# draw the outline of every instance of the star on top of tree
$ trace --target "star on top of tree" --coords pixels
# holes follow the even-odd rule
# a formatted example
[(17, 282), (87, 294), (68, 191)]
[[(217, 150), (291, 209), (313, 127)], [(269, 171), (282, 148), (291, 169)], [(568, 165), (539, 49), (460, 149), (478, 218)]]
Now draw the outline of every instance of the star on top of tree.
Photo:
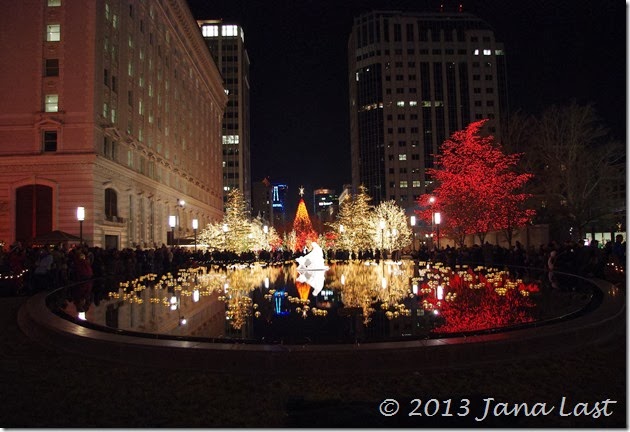
[(299, 194), (302, 198), (304, 195), (304, 188), (305, 187), (301, 186), (299, 188)]

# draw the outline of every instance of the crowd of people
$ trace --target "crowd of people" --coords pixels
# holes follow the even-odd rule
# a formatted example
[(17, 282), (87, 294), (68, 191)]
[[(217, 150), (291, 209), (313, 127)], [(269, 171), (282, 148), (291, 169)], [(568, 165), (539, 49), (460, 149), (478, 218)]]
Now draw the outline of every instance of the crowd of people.
[[(264, 261), (291, 261), (297, 256), (303, 255), (280, 250), (269, 252), (237, 254), (229, 251), (192, 250), (187, 248), (172, 248), (165, 245), (153, 248), (106, 249), (84, 245), (68, 248), (63, 246), (25, 247), (16, 242), (7, 250), (0, 248), (0, 289), (3, 295), (12, 294), (25, 294), (52, 289), (76, 282), (97, 278), (115, 276), (123, 280), (130, 280), (148, 273), (163, 274), (175, 271), (181, 267), (197, 264)], [(514, 247), (508, 248), (490, 244), (434, 249), (423, 248), (412, 253), (413, 257), (421, 261), (441, 262), (452, 267), (465, 264), (499, 268), (508, 267), (523, 267), (576, 274), (585, 277), (610, 278), (606, 271), (607, 265), (614, 264), (615, 268), (624, 268), (626, 260), (625, 241), (619, 234), (614, 242), (608, 242), (602, 249), (596, 240), (587, 246), (570, 240), (561, 244), (554, 241), (537, 247), (525, 247), (517, 241)], [(341, 260), (353, 259), (368, 260), (386, 258), (399, 258), (401, 253), (375, 250), (356, 253), (344, 251), (326, 250), (325, 258)]]

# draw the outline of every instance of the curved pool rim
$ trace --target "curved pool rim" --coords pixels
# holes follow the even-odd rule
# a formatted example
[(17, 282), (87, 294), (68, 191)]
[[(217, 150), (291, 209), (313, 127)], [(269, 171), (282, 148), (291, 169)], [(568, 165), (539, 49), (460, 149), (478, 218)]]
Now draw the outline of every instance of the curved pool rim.
[(18, 323), (22, 331), (33, 340), (53, 348), (66, 350), (88, 357), (128, 363), (136, 363), (161, 367), (200, 367), (222, 372), (261, 369), (300, 373), (322, 364), (322, 360), (333, 363), (337, 371), (362, 369), (387, 370), (391, 368), (415, 370), (420, 367), (424, 370), (449, 367), (468, 367), (473, 364), (485, 363), (515, 357), (531, 357), (544, 352), (560, 351), (588, 345), (604, 340), (621, 324), (625, 330), (625, 294), (615, 284), (597, 279), (588, 279), (569, 274), (592, 283), (598, 295), (581, 311), (551, 320), (473, 334), (427, 339), (347, 344), (296, 345), (210, 341), (176, 337), (159, 337), (118, 332), (107, 332), (77, 324), (55, 314), (47, 305), (47, 298), (55, 293), (39, 293), (29, 298), (18, 311)]

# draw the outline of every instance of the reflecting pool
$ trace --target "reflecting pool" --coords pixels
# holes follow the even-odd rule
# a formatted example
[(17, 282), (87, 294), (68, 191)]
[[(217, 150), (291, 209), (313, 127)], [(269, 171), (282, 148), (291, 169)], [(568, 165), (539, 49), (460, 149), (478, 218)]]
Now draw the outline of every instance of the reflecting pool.
[(330, 262), (327, 270), (298, 271), (295, 264), (267, 265), (257, 264), (187, 268), (174, 275), (148, 275), (129, 281), (90, 281), (65, 288), (49, 299), (49, 306), (59, 315), (83, 325), (107, 331), (146, 335), (163, 338), (189, 338), (227, 342), (303, 344), (374, 342), (444, 337), (504, 330), (557, 319), (578, 313), (594, 298), (589, 283), (581, 279), (557, 275), (553, 279), (543, 272), (529, 269), (506, 270), (462, 265), (452, 269), (439, 263), (404, 261), (400, 262)]

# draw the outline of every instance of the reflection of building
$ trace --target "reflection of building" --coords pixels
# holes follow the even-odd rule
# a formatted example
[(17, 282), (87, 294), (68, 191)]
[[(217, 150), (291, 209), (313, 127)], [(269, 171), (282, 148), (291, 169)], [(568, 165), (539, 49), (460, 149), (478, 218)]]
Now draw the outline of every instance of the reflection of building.
[[(166, 243), (169, 216), (179, 210), (180, 234), (192, 233), (191, 219), (198, 219), (200, 227), (222, 217), (222, 181), (220, 173), (221, 120), (227, 99), (220, 74), (206, 47), (198, 27), (184, 0), (145, 2), (33, 0), (28, 2), (4, 2), (1, 22), (4, 34), (0, 41), (4, 56), (0, 79), (4, 84), (0, 107), (0, 237), (4, 241), (25, 240), (57, 229), (78, 235), (77, 206), (84, 207), (83, 238), (93, 246), (123, 247)], [(177, 208), (180, 199), (186, 204)]]
[(250, 141), (250, 123), (249, 108), (250, 104), (249, 69), (249, 58), (244, 45), (244, 33), (242, 28), (237, 25), (224, 23), (220, 20), (201, 20), (197, 22), (201, 28), (202, 34), (218, 67), (223, 75), (226, 92), (228, 93), (228, 100), (223, 119), (223, 131), (222, 135), (223, 149), (223, 185), (225, 201), (230, 190), (236, 188), (240, 189), (248, 205), (251, 203)]
[(434, 166), (434, 157), (443, 141), (456, 131), (465, 128), (470, 122), (480, 119), (490, 119), (486, 127), (491, 134), (498, 134), (497, 121), (507, 109), (504, 45), (495, 39), (493, 31), (486, 23), (472, 15), (464, 13), (409, 13), (377, 11), (356, 16), (349, 42), (349, 72), (352, 179), (354, 190), (361, 184), (366, 185), (374, 205), (387, 200), (394, 200), (405, 209), (413, 207), (417, 198), (430, 187), (432, 180), (425, 170)]
[(316, 189), (313, 193), (313, 214), (322, 222), (330, 222), (334, 221), (335, 217), (338, 212), (339, 200), (333, 189)]

